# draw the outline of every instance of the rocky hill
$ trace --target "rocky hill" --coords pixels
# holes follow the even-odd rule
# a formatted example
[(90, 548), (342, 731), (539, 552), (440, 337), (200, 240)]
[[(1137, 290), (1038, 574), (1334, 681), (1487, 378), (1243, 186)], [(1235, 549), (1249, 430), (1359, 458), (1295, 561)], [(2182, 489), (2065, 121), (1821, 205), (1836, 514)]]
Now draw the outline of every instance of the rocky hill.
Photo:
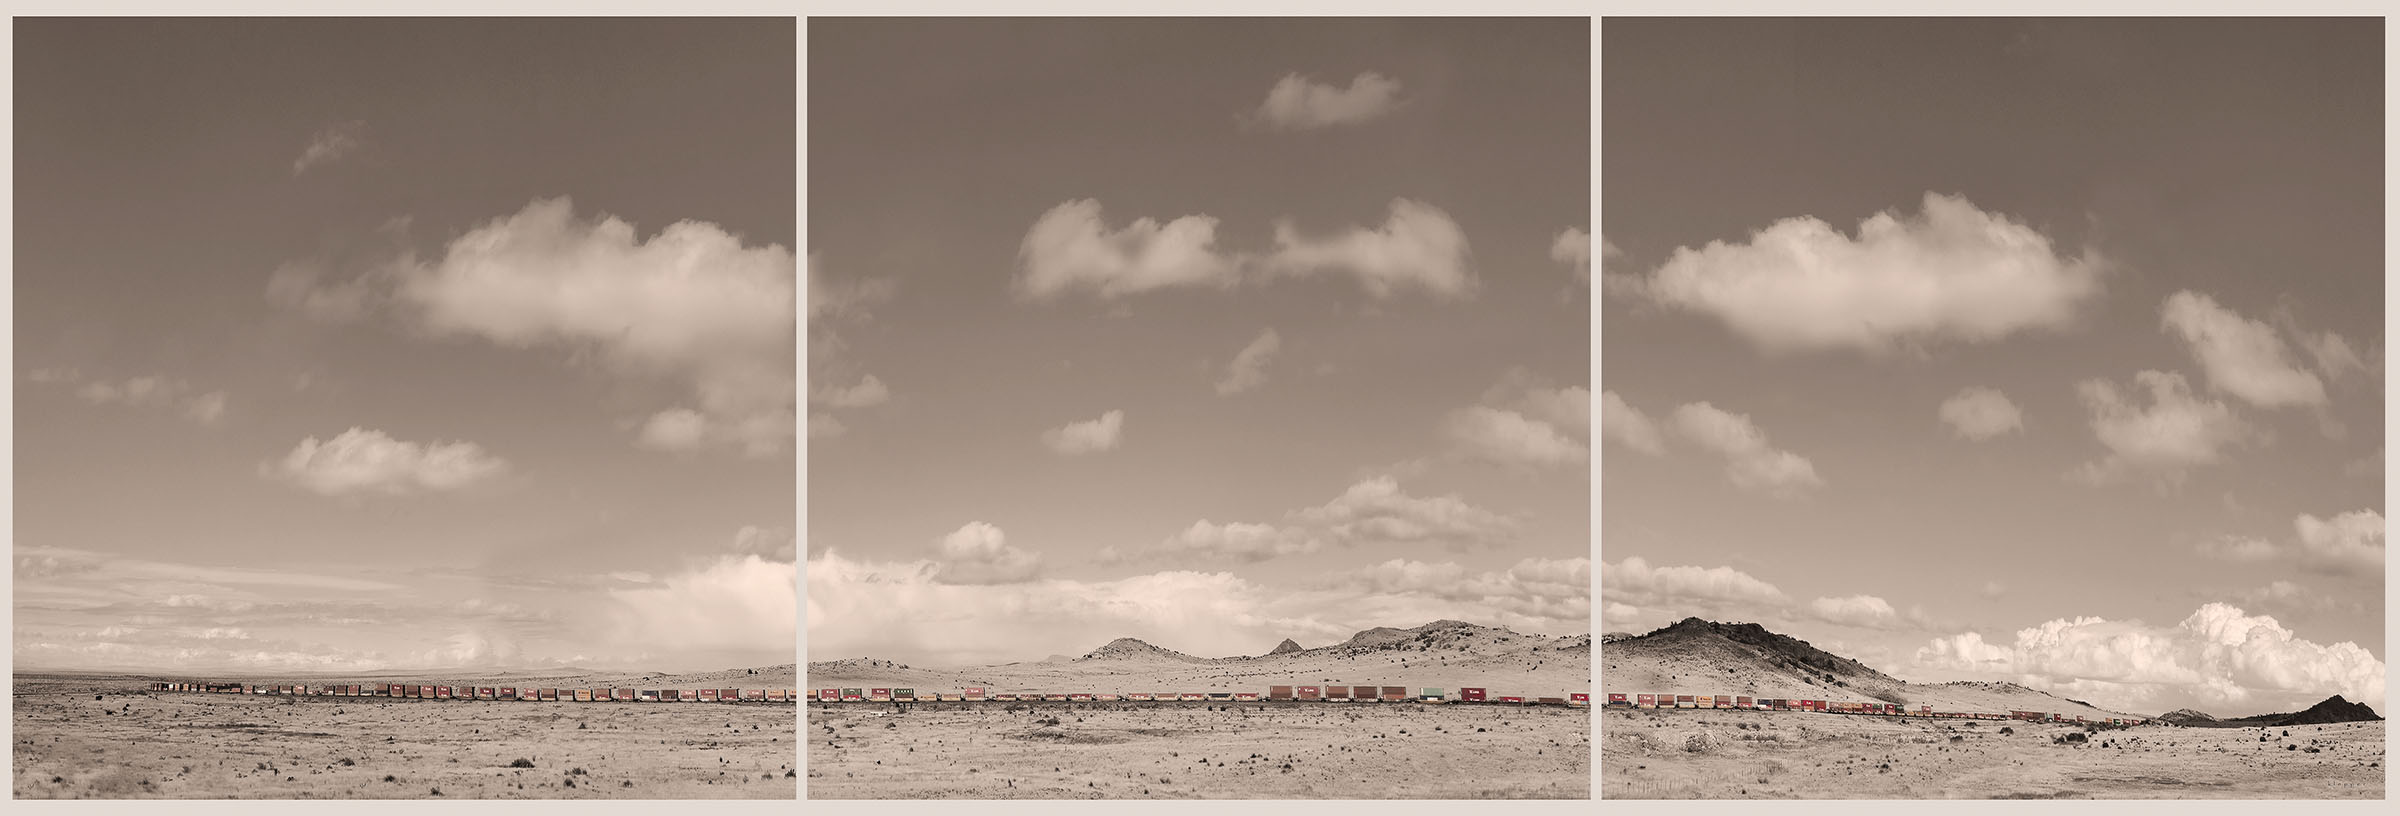
[(2099, 718), (2127, 716), (2010, 683), (1977, 682), (1914, 684), (1894, 678), (1853, 659), (1822, 650), (1806, 642), (1751, 623), (1721, 623), (1690, 618), (1644, 635), (1602, 643), (1602, 673), (1604, 690), (1614, 693), (1664, 692), (1863, 702), (1880, 701), (1915, 706), (1929, 705), (1940, 711), (2006, 712), (2015, 709)]
[(1273, 649), (1265, 655), (1269, 657), (1303, 651), (1303, 648), (1298, 645), (1295, 641), (1286, 638)]
[(1159, 647), (1135, 638), (1119, 638), (1074, 660), (1078, 661), (1139, 660), (1163, 660), (1193, 663), (1209, 662), (1208, 660), (1172, 650)]

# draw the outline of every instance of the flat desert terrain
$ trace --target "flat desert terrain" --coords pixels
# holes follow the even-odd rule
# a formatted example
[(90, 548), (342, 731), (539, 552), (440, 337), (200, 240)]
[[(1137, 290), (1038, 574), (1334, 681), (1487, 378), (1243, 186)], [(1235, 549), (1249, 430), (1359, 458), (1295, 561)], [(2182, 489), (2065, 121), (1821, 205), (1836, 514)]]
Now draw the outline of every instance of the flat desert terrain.
[(807, 785), (810, 799), (1384, 799), (1589, 798), (1590, 710), (1553, 707), (1339, 703), (1151, 704), (1145, 703), (811, 704), (807, 705)]
[[(12, 762), (15, 798), (318, 799), (796, 798), (797, 787), (794, 708), (788, 704), (718, 704), (477, 702), (278, 697), (148, 692), (150, 678), (17, 674), (14, 689)], [(792, 668), (749, 675), (742, 671), (650, 678), (651, 686), (703, 685), (702, 678), (717, 678), (720, 686), (788, 687)], [(637, 685), (641, 675), (550, 675), (558, 683)], [(480, 684), (535, 684), (535, 678), (465, 678)], [(532, 768), (510, 767), (517, 758), (531, 761)]]
[(2084, 732), (2083, 727), (2002, 722), (1844, 716), (1790, 712), (1600, 711), (1603, 799), (1757, 798), (1762, 799), (1914, 798), (2008, 799), (2380, 799), (2384, 797), (2385, 723), (2367, 722), (2264, 728), (2186, 728), (2152, 725), (2090, 732), (2086, 744), (2055, 744), (2054, 737)]

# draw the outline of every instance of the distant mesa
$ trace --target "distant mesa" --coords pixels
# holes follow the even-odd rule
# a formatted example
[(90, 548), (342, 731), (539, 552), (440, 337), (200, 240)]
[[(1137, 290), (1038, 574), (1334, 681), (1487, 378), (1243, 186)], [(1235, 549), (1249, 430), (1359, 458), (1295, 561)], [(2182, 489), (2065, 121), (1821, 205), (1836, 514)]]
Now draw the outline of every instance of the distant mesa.
[(2263, 714), (2249, 717), (2220, 719), (2201, 712), (2185, 709), (2161, 715), (2159, 720), (2182, 726), (2230, 728), (2251, 727), (2279, 727), (2379, 721), (2384, 720), (2367, 704), (2350, 702), (2338, 694), (2300, 712)]
[(1265, 655), (1269, 657), (1286, 654), (1297, 653), (1304, 650), (1294, 641), (1287, 638)]
[(1208, 662), (1205, 659), (1153, 645), (1139, 639), (1127, 637), (1117, 639), (1078, 658), (1073, 662), (1120, 660), (1167, 660), (1192, 663)]

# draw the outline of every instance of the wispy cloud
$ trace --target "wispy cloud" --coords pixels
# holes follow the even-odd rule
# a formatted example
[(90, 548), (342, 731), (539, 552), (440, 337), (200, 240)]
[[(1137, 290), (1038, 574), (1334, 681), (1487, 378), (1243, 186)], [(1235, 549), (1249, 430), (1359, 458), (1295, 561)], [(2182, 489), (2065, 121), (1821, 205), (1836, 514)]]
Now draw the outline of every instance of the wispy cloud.
[(1289, 73), (1274, 85), (1261, 105), (1245, 116), (1246, 121), (1266, 129), (1298, 131), (1364, 123), (1387, 115), (1403, 106), (1402, 85), (1398, 80), (1371, 71), (1359, 73), (1346, 87), (1316, 81), (1299, 73)]
[(292, 174), (297, 176), (314, 168), (330, 164), (360, 149), (364, 144), (366, 129), (364, 121), (352, 120), (327, 126), (314, 133), (292, 165)]

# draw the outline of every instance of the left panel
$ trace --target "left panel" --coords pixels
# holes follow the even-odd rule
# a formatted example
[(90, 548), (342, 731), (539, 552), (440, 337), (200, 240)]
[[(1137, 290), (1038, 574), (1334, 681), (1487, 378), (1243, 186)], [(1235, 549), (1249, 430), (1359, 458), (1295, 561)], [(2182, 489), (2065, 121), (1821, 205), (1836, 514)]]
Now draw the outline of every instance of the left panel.
[(795, 117), (796, 24), (790, 20), (17, 19), (14, 29), (13, 798), (789, 799), (795, 796)]

